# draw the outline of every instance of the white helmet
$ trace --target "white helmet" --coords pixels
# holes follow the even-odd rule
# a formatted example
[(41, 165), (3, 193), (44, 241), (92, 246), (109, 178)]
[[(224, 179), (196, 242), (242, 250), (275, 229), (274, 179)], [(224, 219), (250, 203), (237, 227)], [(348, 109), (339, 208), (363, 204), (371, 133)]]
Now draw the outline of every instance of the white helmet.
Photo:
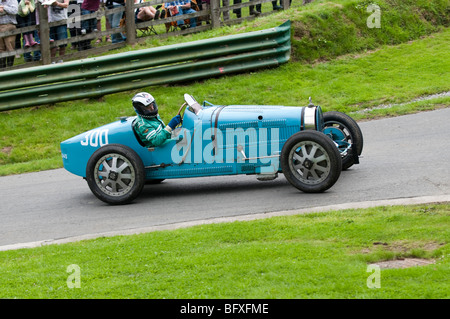
[(154, 117), (156, 116), (158, 112), (158, 108), (156, 102), (154, 98), (151, 94), (145, 92), (141, 92), (137, 94), (132, 98), (132, 103), (136, 113), (144, 117)]

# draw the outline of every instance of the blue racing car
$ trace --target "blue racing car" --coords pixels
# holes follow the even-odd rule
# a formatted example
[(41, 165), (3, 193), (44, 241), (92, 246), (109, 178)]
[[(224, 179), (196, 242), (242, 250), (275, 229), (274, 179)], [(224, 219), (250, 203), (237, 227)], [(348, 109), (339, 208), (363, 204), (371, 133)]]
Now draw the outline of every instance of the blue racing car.
[(201, 105), (190, 94), (184, 94), (185, 103), (180, 107), (179, 114), (183, 117), (180, 126), (173, 130), (171, 137), (162, 145), (155, 147), (146, 147), (133, 129), (133, 122), (137, 117), (123, 117), (117, 121), (88, 131), (62, 142), (61, 150), (64, 167), (70, 172), (86, 179), (93, 194), (101, 200), (110, 204), (126, 204), (137, 198), (146, 183), (158, 183), (166, 179), (245, 174), (253, 174), (260, 180), (272, 180), (282, 173), (293, 186), (304, 192), (323, 192), (333, 186), (340, 176), (340, 172), (358, 163), (363, 147), (363, 135), (357, 123), (349, 116), (340, 112), (322, 112), (321, 107), (311, 103), (303, 107), (292, 107), (272, 105), (215, 105), (205, 101)]

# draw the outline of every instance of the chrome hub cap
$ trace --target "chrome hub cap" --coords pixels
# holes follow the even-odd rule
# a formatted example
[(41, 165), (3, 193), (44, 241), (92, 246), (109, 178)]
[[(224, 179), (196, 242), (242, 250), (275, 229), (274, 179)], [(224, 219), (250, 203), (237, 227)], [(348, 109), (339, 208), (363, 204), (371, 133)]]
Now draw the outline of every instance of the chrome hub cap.
[(125, 157), (119, 154), (112, 153), (104, 156), (97, 161), (94, 174), (96, 183), (102, 192), (111, 196), (121, 196), (129, 192), (135, 183), (136, 178), (134, 169), (131, 162)]
[(323, 147), (316, 143), (311, 141), (305, 141), (297, 144), (291, 151), (289, 155), (290, 160), (289, 165), (296, 178), (307, 184), (318, 184), (327, 178), (331, 170), (330, 160), (329, 156)]

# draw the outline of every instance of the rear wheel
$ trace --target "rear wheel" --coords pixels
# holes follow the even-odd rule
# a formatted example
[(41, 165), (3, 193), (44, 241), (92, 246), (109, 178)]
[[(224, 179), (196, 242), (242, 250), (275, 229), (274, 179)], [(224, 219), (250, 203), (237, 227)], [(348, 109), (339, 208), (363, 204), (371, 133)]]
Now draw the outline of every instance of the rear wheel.
[(359, 163), (359, 155), (361, 155), (363, 147), (363, 137), (362, 132), (358, 124), (349, 116), (341, 112), (331, 111), (323, 114), (324, 122), (324, 127), (323, 132), (338, 144), (338, 148), (341, 154), (342, 162), (342, 169), (345, 170), (349, 168), (353, 165)]
[(141, 192), (145, 182), (145, 172), (143, 163), (139, 156), (131, 148), (118, 144), (110, 144), (100, 148), (94, 152), (88, 162), (86, 169), (86, 179), (91, 190), (96, 197), (105, 202), (111, 204), (125, 204), (130, 202), (136, 198)]
[(303, 131), (293, 135), (287, 140), (282, 149), (280, 162), (283, 173), (288, 181), (295, 187), (301, 191), (310, 193), (317, 192), (322, 192), (328, 189), (335, 184), (340, 175), (342, 167), (342, 163), (339, 152), (332, 140), (322, 133), (315, 131)]

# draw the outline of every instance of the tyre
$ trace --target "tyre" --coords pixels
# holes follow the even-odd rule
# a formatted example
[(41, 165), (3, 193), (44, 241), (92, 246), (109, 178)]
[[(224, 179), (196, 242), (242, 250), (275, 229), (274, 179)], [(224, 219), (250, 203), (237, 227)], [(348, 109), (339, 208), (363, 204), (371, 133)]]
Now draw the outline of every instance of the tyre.
[(142, 161), (135, 151), (123, 145), (117, 144), (110, 144), (100, 148), (94, 152), (87, 163), (86, 172), (86, 179), (90, 189), (97, 198), (109, 204), (126, 204), (134, 200), (141, 192), (145, 182), (145, 171)]
[(321, 132), (308, 130), (296, 133), (287, 140), (282, 149), (280, 161), (283, 173), (288, 181), (295, 187), (303, 192), (312, 193), (324, 192), (335, 184), (341, 174), (342, 164), (339, 151), (331, 139)]
[[(363, 147), (363, 137), (362, 132), (358, 124), (349, 116), (340, 112), (332, 111), (323, 113), (324, 123), (324, 127), (323, 132), (338, 144), (338, 148), (341, 152), (342, 164), (342, 170), (345, 170), (349, 168), (353, 165), (359, 163), (359, 155), (361, 155)], [(352, 146), (345, 152), (349, 143)]]

